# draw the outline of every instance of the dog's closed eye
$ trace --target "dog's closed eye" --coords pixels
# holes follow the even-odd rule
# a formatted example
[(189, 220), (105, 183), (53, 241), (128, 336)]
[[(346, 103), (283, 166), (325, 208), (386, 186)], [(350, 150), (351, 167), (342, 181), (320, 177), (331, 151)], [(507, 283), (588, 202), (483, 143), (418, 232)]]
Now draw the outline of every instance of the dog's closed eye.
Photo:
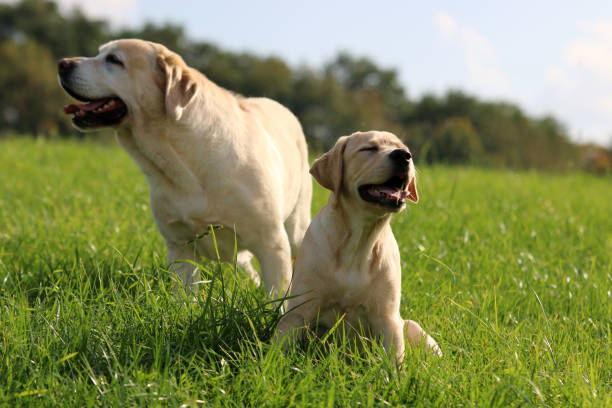
[(377, 152), (379, 150), (378, 146), (369, 146), (359, 149), (360, 153), (362, 151), (366, 151)]
[(108, 54), (105, 59), (106, 62), (111, 64), (116, 65), (123, 67), (124, 67), (124, 63), (114, 54)]

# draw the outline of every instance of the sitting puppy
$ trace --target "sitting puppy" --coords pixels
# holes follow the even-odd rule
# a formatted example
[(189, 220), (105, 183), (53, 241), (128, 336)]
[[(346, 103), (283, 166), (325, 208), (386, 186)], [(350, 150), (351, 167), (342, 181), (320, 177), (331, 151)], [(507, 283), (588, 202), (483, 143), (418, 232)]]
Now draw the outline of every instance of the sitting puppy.
[(393, 353), (398, 363), (402, 361), (405, 349), (404, 338), (413, 346), (423, 341), (435, 354), (442, 355), (439, 346), (416, 322), (400, 317), (401, 275), (399, 250), (390, 226), (391, 214), (405, 209), (407, 199), (418, 203), (415, 169), (408, 149), (393, 133), (370, 131), (341, 137), (332, 149), (314, 162), (309, 171), (321, 185), (331, 191), (328, 202), (315, 217), (307, 231), (297, 257), (288, 308), (289, 312), (281, 319), (277, 328), (277, 340), (281, 340), (288, 335), (293, 339), (301, 337), (308, 325), (316, 321), (320, 326), (331, 328), (343, 314), (343, 324), (352, 328), (362, 328), (371, 336), (382, 337), (385, 350)]

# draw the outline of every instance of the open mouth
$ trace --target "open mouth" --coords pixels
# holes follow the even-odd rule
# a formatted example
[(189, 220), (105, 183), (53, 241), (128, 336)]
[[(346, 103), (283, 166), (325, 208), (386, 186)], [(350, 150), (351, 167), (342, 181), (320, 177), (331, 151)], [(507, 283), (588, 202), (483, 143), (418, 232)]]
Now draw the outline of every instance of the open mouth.
[(393, 211), (398, 211), (406, 204), (406, 199), (410, 194), (408, 190), (408, 175), (404, 173), (394, 175), (384, 183), (380, 184), (368, 184), (360, 186), (358, 190), (361, 197), (364, 201), (376, 204), (386, 209)]
[(71, 104), (64, 107), (64, 113), (69, 114), (74, 114), (72, 121), (78, 128), (93, 128), (117, 125), (122, 122), (128, 111), (127, 107), (123, 101), (116, 97), (108, 97), (98, 99), (81, 104)]

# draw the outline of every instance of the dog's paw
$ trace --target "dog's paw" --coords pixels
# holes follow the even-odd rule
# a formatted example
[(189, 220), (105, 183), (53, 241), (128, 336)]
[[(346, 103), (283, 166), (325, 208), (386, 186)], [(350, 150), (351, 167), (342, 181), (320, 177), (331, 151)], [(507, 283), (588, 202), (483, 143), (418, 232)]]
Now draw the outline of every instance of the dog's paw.
[(404, 329), (405, 338), (412, 347), (418, 346), (424, 341), (427, 348), (435, 355), (440, 357), (443, 355), (441, 349), (437, 343), (430, 335), (425, 332), (419, 324), (414, 321), (410, 320), (405, 320)]

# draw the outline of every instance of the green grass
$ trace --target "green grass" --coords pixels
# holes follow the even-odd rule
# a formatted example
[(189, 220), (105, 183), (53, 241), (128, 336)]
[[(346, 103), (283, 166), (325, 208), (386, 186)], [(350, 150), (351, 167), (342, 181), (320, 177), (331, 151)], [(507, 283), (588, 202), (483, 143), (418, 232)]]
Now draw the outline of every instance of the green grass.
[[(394, 218), (393, 228), (401, 250), (403, 270), (402, 316), (419, 321), (439, 342), (445, 354), (440, 360), (420, 350), (409, 350), (403, 368), (398, 371), (377, 344), (357, 355), (342, 342), (329, 348), (314, 344), (282, 354), (268, 343), (279, 316), (275, 305), (229, 265), (210, 261), (202, 263), (206, 283), (195, 304), (172, 294), (172, 279), (165, 266), (165, 248), (151, 217), (145, 178), (119, 147), (92, 143), (9, 140), (0, 142), (0, 405), (7, 406), (336, 406), (554, 406), (565, 407), (612, 406), (612, 366), (610, 333), (612, 322), (612, 180), (579, 174), (559, 175), (446, 167), (420, 167), (419, 184), (421, 202)], [(326, 193), (316, 186), (313, 207), (318, 210), (326, 200)]]

